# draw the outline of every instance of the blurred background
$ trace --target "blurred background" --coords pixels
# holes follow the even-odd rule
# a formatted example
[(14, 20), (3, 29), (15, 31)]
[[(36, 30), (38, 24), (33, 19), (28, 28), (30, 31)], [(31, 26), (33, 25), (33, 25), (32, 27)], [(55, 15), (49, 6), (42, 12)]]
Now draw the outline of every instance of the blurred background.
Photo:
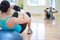
[[(60, 40), (60, 7), (59, 3), (60, 5), (60, 0), (8, 0), (11, 4), (15, 4), (18, 5), (24, 10), (31, 13), (32, 17), (31, 18), (32, 22), (31, 20), (31, 26), (33, 33), (31, 35), (27, 35), (26, 33), (27, 31), (27, 27), (26, 30), (22, 33), (23, 35), (25, 40)], [(45, 16), (44, 13), (44, 9), (48, 8), (51, 7), (55, 8), (58, 12), (59, 13), (54, 13), (55, 19), (56, 20), (44, 20)], [(2, 0), (0, 0), (1, 3)]]

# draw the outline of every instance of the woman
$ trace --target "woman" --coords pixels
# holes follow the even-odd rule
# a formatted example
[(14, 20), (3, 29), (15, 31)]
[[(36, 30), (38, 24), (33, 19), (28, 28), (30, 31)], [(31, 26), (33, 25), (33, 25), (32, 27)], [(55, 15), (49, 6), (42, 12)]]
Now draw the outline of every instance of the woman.
[(51, 7), (49, 8), (47, 8), (44, 10), (46, 18), (44, 19), (55, 19), (55, 16), (54, 18), (53, 13), (57, 13), (57, 10), (54, 9), (54, 12), (52, 7)]
[(19, 26), (19, 24), (29, 23), (30, 21), (30, 17), (25, 13), (27, 12), (22, 12), (21, 10), (21, 13), (23, 17), (24, 18), (18, 18), (9, 16), (9, 13), (12, 8), (10, 7), (10, 3), (7, 1), (2, 1), (0, 6), (1, 14), (0, 19), (0, 23), (2, 30), (12, 30), (17, 32), (21, 32), (22, 28), (20, 24)]

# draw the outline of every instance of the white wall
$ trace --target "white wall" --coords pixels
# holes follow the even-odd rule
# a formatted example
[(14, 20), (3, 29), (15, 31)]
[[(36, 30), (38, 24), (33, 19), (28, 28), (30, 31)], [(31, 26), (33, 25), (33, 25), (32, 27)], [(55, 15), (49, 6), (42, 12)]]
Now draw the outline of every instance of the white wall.
[(57, 9), (59, 14), (60, 14), (60, 0), (55, 0), (57, 1), (56, 6)]
[(32, 14), (42, 14), (44, 9), (47, 7), (49, 7), (49, 2), (50, 4), (49, 0), (46, 0), (46, 6), (28, 6), (27, 4), (27, 0), (24, 0), (24, 10), (27, 11), (28, 11)]

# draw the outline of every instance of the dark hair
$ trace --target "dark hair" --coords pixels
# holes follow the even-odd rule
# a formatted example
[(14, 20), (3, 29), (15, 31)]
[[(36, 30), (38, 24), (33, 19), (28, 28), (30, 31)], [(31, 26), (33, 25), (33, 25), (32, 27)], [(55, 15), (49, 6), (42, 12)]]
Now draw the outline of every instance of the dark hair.
[(7, 1), (2, 1), (0, 5), (0, 8), (1, 12), (7, 12), (8, 8), (10, 7), (10, 3)]
[(48, 9), (50, 8), (45, 8)]

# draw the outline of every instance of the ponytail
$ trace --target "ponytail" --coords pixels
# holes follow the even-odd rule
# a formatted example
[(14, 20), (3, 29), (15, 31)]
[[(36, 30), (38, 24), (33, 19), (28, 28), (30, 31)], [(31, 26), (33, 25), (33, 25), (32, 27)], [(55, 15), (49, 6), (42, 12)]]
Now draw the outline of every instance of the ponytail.
[(7, 12), (8, 8), (10, 7), (10, 3), (7, 1), (2, 1), (0, 5), (0, 8), (1, 12)]

